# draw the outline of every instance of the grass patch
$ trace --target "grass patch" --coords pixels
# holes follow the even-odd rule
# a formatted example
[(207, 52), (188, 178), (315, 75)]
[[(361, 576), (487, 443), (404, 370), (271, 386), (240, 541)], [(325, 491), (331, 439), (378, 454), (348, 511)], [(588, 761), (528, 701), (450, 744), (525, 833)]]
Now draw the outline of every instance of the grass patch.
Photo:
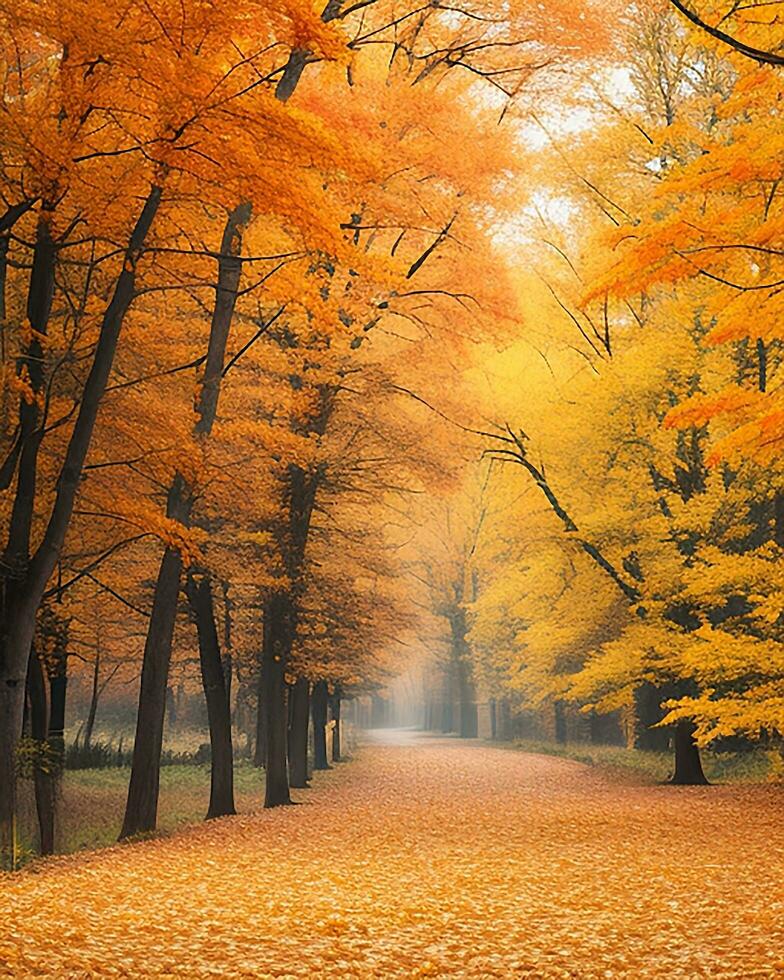
[[(60, 792), (56, 833), (57, 853), (68, 853), (110, 845), (116, 842), (122, 823), (130, 774), (130, 766), (112, 768), (69, 770), (64, 771)], [(200, 822), (205, 816), (209, 801), (210, 765), (189, 764), (161, 768), (158, 833), (167, 834), (186, 824)], [(263, 804), (264, 774), (246, 760), (235, 762), (235, 800), (238, 811), (247, 811)], [(37, 832), (32, 780), (21, 780), (20, 785), (20, 799), (18, 823), (20, 848), (24, 854), (35, 851)]]
[[(536, 740), (520, 739), (509, 743), (491, 742), (492, 745), (518, 751), (564, 758), (651, 783), (666, 782), (673, 770), (673, 759), (671, 753), (650, 752), (618, 746), (596, 745), (589, 743), (571, 743), (561, 744)], [(769, 751), (760, 748), (744, 752), (715, 752), (704, 750), (702, 754), (704, 771), (709, 781), (717, 783), (761, 783), (769, 781), (774, 773), (774, 767)]]

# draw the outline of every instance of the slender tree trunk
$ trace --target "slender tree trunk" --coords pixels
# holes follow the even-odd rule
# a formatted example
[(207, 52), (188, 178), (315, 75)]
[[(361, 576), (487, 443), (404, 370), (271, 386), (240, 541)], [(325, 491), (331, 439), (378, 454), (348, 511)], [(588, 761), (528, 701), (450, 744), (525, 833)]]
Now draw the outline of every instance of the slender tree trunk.
[(50, 709), (48, 738), (58, 773), (62, 772), (64, 756), (64, 736), (68, 675), (67, 671), (68, 665), (68, 656), (64, 652), (58, 659), (50, 676)]
[(473, 684), (470, 677), (465, 676), (470, 669), (468, 665), (461, 665), (460, 708), (460, 725), (459, 732), (461, 738), (476, 738), (478, 726), (477, 706), (475, 701)]
[(100, 665), (101, 656), (100, 651), (100, 646), (97, 646), (93, 670), (91, 693), (91, 697), (87, 719), (85, 725), (83, 739), (83, 745), (85, 749), (89, 749), (91, 742), (97, 712), (97, 708), (100, 691), (99, 685)]
[(211, 790), (207, 819), (235, 814), (233, 779), (233, 753), (230, 712), (216, 626), (212, 588), (209, 576), (204, 575), (197, 584), (191, 577), (188, 583), (188, 596), (197, 626), (202, 681), (206, 700), (210, 734), (211, 756)]
[(289, 718), (288, 741), (289, 780), (291, 788), (305, 788), (309, 787), (308, 774), (308, 730), (310, 699), (310, 686), (307, 678), (298, 678), (289, 690)]
[(264, 706), (265, 691), (264, 674), (263, 669), (259, 666), (257, 681), (256, 737), (254, 755), (254, 765), (258, 768), (266, 767), (267, 744), (266, 731), (266, 712)]
[(30, 712), (30, 729), (36, 748), (33, 764), (34, 788), (40, 840), (40, 851), (42, 855), (50, 855), (54, 853), (56, 780), (50, 765), (47, 737), (49, 725), (48, 701), (45, 677), (39, 657), (33, 650), (29, 658), (27, 684)]
[(556, 700), (554, 704), (554, 723), (555, 741), (559, 744), (566, 744), (568, 737), (567, 723), (564, 702), (560, 700)]
[(263, 693), (264, 728), (266, 735), (266, 749), (265, 808), (291, 804), (287, 758), (287, 710), (285, 674), (285, 664), (291, 643), (290, 636), (292, 617), (290, 598), (284, 593), (274, 593), (265, 601), (263, 636), (263, 659), (262, 670), (264, 678)]
[(700, 757), (699, 749), (694, 740), (694, 724), (686, 719), (676, 723), (674, 734), (675, 764), (675, 770), (671, 780), (671, 785), (708, 785), (708, 781), (704, 774)]
[(453, 689), (454, 685), (452, 680), (453, 666), (450, 662), (443, 671), (443, 685), (444, 695), (442, 703), (441, 722), (441, 731), (448, 734), (454, 730), (454, 723), (453, 719), (454, 713)]
[(329, 698), (326, 681), (319, 681), (314, 685), (312, 697), (312, 716), (314, 736), (314, 770), (326, 770), (331, 768), (328, 761), (326, 731)]
[(231, 717), (232, 691), (233, 659), (232, 626), (232, 619), (233, 605), (229, 595), (229, 583), (223, 580), (221, 584), (224, 608), (223, 665), (223, 670), (225, 681), (226, 698), (230, 717)]
[[(157, 823), (160, 759), (162, 746), (170, 659), (175, 624), (183, 559), (179, 551), (167, 547), (160, 565), (143, 657), (140, 689), (130, 782), (120, 840), (141, 833), (154, 831)], [(169, 491), (166, 516), (183, 524), (187, 522), (191, 505), (190, 498), (185, 496), (184, 482), (178, 473)]]
[[(135, 294), (137, 263), (160, 204), (162, 189), (153, 185), (131, 235), (112, 297), (103, 317), (99, 337), (57, 482), (55, 498), (41, 542), (23, 572), (17, 568), (2, 584), (0, 602), (0, 788), (0, 863), (13, 847), (16, 795), (15, 756), (22, 723), (26, 674), (38, 608), (48, 581), (56, 566), (71, 519), (76, 497), (99, 409), (112, 367), (121, 329)], [(27, 490), (18, 483), (16, 497), (24, 496)], [(11, 544), (17, 532), (13, 528), (8, 538)]]
[(338, 689), (330, 699), (330, 704), (333, 723), (332, 736), (331, 757), (333, 762), (341, 762), (341, 699), (340, 692)]

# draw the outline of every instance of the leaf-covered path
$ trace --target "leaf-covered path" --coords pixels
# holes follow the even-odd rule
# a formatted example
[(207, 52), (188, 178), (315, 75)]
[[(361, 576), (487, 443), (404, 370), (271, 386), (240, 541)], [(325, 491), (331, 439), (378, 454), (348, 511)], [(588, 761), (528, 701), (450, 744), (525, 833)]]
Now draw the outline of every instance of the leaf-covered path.
[(410, 737), (367, 746), (353, 763), (317, 777), (312, 790), (298, 794), (303, 806), (253, 814), (195, 827), (171, 838), (54, 860), (33, 871), (0, 881), (0, 975), (19, 977), (417, 977), (758, 977), (784, 975), (784, 818), (781, 792), (773, 788), (680, 789), (619, 784), (575, 763), (439, 739)]

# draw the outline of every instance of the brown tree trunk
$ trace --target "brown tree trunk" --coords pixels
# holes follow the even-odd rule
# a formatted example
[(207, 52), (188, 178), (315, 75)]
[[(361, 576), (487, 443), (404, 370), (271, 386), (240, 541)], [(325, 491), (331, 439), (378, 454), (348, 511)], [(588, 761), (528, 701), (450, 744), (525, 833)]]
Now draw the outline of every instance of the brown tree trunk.
[(661, 706), (662, 702), (669, 694), (647, 680), (638, 685), (634, 693), (636, 725), (635, 734), (635, 747), (645, 751), (654, 751), (667, 752), (669, 745), (669, 733), (664, 729), (657, 726), (663, 717)]
[(264, 728), (266, 735), (266, 749), (265, 808), (291, 804), (287, 759), (287, 710), (285, 674), (285, 665), (291, 643), (292, 610), (289, 596), (284, 593), (274, 593), (265, 601), (263, 632), (263, 657), (262, 670), (264, 678), (262, 707), (264, 712)]
[(310, 689), (309, 680), (299, 677), (289, 689), (289, 716), (288, 741), (289, 783), (292, 788), (308, 788), (308, 730), (310, 699)]
[(556, 744), (565, 744), (568, 739), (568, 735), (566, 714), (564, 701), (559, 700), (554, 701), (554, 732)]
[(326, 731), (329, 698), (326, 681), (319, 681), (314, 685), (312, 697), (312, 715), (314, 738), (314, 770), (326, 770), (331, 768), (328, 761)]
[[(160, 758), (162, 747), (169, 667), (180, 585), (182, 558), (179, 551), (167, 547), (160, 565), (154, 595), (153, 605), (144, 650), (132, 766), (124, 818), (119, 840), (155, 830), (157, 822)], [(185, 495), (184, 480), (177, 474), (169, 491), (166, 517), (186, 524), (192, 502)]]
[(61, 653), (55, 662), (50, 673), (50, 709), (48, 739), (55, 766), (59, 775), (62, 771), (64, 759), (64, 740), (65, 716), (68, 676), (67, 670), (68, 660), (66, 653)]
[(254, 754), (254, 765), (258, 768), (266, 768), (267, 745), (266, 730), (266, 713), (264, 709), (264, 674), (262, 668), (259, 666), (257, 681), (257, 701), (256, 724), (256, 734)]
[(47, 737), (49, 726), (48, 702), (45, 677), (38, 655), (33, 651), (29, 657), (27, 685), (30, 713), (30, 730), (36, 749), (33, 764), (33, 772), (35, 796), (40, 842), (40, 851), (42, 855), (50, 855), (54, 853), (56, 785), (56, 777), (50, 765)]
[(207, 819), (235, 814), (233, 775), (233, 753), (230, 710), (216, 627), (213, 596), (210, 577), (205, 574), (198, 583), (189, 577), (188, 586), (188, 596), (197, 626), (202, 681), (207, 706), (211, 751), (211, 788)]
[(97, 707), (100, 691), (99, 685), (100, 665), (100, 645), (96, 649), (93, 671), (91, 690), (91, 698), (87, 717), (84, 730), (83, 743), (84, 748), (89, 749), (91, 742), (97, 711)]
[(694, 724), (686, 719), (676, 723), (674, 734), (675, 770), (670, 781), (672, 785), (708, 785), (708, 781), (703, 772), (699, 750), (694, 739)]
[(333, 762), (341, 762), (341, 698), (339, 689), (330, 699), (330, 704), (333, 723), (332, 736), (331, 757)]

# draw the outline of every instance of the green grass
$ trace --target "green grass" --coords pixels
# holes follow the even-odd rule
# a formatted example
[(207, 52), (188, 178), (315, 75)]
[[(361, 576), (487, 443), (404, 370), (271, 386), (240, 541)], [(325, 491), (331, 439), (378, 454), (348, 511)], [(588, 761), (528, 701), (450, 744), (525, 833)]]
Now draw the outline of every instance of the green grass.
[[(121, 827), (130, 773), (129, 766), (105, 769), (68, 770), (63, 775), (58, 808), (57, 853), (69, 853), (106, 846), (115, 843)], [(204, 817), (209, 802), (210, 766), (193, 764), (163, 767), (161, 771), (158, 834), (167, 834), (184, 825), (201, 821)], [(247, 811), (262, 804), (264, 789), (264, 774), (243, 759), (235, 764), (235, 798), (238, 811)], [(20, 849), (25, 855), (33, 851), (36, 838), (36, 821), (32, 782), (23, 779), (20, 784), (20, 799), (18, 829)]]
[[(493, 745), (523, 752), (561, 757), (599, 768), (623, 776), (651, 783), (664, 782), (672, 773), (673, 761), (671, 753), (649, 752), (629, 748), (585, 743), (572, 743), (560, 744), (543, 741), (522, 739), (507, 743), (492, 742)], [(761, 783), (769, 781), (775, 771), (769, 751), (756, 749), (740, 753), (703, 751), (702, 755), (704, 771), (709, 781), (717, 783)]]

